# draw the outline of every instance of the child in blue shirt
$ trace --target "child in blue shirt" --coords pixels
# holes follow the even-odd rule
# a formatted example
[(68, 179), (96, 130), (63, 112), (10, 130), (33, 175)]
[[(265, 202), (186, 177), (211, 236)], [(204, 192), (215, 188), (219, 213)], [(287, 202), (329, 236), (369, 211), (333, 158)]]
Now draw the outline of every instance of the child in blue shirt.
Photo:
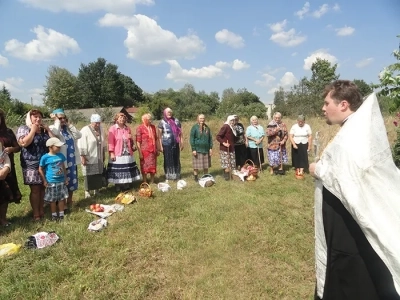
[[(60, 151), (60, 147), (65, 144), (57, 138), (54, 137), (47, 140), (46, 145), (49, 149), (49, 153), (42, 156), (39, 165), (39, 173), (43, 179), (44, 185), (46, 188), (44, 197), (44, 201), (49, 202), (53, 221), (62, 220), (64, 219), (64, 210), (65, 202), (68, 197), (66, 169), (64, 163), (66, 158)], [(57, 202), (58, 204), (58, 215), (57, 212)]]

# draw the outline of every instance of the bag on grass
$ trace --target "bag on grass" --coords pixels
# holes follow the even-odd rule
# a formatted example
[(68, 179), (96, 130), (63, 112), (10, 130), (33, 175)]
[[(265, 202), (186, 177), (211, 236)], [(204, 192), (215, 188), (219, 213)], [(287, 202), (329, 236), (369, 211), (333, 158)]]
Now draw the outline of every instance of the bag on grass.
[(215, 184), (215, 180), (213, 176), (210, 174), (205, 174), (199, 179), (198, 183), (199, 181), (200, 186), (205, 187), (209, 187)]
[(26, 249), (27, 248), (34, 249), (41, 249), (50, 246), (54, 244), (60, 239), (58, 235), (53, 231), (49, 232), (39, 232), (29, 237), (28, 238), (25, 244)]

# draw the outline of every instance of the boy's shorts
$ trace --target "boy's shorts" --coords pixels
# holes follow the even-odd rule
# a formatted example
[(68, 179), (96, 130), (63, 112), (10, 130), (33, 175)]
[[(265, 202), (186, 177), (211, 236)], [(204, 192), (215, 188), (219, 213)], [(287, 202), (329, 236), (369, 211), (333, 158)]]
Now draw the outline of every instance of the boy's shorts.
[(55, 202), (67, 199), (69, 194), (68, 195), (68, 190), (66, 185), (65, 185), (63, 181), (62, 183), (48, 183), (48, 185), (46, 188), (44, 197), (44, 201), (49, 202)]

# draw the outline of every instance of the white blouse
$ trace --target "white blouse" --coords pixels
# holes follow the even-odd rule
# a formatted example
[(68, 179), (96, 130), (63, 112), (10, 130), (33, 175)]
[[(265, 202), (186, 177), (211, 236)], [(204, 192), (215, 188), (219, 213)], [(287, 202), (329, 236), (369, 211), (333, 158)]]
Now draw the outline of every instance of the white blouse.
[(290, 134), (293, 135), (294, 142), (297, 144), (306, 144), (308, 141), (308, 137), (312, 135), (312, 131), (310, 126), (308, 124), (304, 124), (301, 128), (298, 124), (294, 124), (291, 128), (290, 130)]

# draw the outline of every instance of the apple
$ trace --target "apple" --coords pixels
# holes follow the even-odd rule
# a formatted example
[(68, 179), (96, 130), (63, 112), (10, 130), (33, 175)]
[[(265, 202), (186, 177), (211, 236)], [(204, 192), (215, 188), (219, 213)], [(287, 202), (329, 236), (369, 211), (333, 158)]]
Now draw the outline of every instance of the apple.
[(100, 208), (101, 207), (100, 204), (95, 204), (95, 208)]
[(90, 204), (90, 210), (93, 211), (94, 211), (96, 207), (93, 203), (91, 206)]
[(98, 208), (95, 208), (95, 212), (102, 212), (102, 209), (100, 207), (96, 207)]

